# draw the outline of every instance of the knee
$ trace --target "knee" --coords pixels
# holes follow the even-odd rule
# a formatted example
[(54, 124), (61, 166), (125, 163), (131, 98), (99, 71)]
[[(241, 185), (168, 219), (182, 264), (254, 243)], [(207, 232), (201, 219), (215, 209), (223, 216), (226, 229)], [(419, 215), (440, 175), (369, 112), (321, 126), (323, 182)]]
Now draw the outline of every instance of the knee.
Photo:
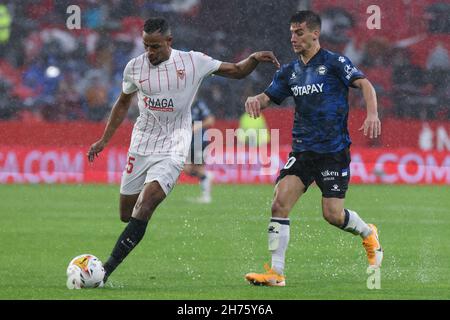
[(283, 202), (278, 199), (274, 199), (271, 210), (272, 210), (272, 216), (274, 217), (287, 218), (289, 215), (290, 208), (283, 203)]
[(134, 205), (132, 206), (121, 202), (120, 205), (119, 213), (121, 221), (126, 223), (129, 222), (130, 219), (132, 215)]
[(156, 208), (157, 204), (151, 201), (147, 200), (148, 201), (138, 201), (134, 209), (136, 217), (142, 219), (142, 220), (146, 220), (150, 219), (151, 216)]
[(196, 173), (194, 167), (190, 164), (186, 164), (183, 169), (184, 173), (189, 174), (187, 175), (194, 176)]
[(120, 220), (125, 223), (128, 223), (130, 220), (132, 212), (126, 212), (121, 210), (120, 213)]

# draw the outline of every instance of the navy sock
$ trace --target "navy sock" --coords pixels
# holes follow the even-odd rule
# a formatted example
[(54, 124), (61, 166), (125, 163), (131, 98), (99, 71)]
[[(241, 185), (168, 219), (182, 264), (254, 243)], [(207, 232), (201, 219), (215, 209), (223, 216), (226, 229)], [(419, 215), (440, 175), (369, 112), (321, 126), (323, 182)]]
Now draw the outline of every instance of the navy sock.
[(106, 281), (109, 276), (126, 257), (137, 245), (141, 240), (145, 233), (148, 222), (136, 219), (132, 217), (129, 222), (125, 229), (119, 237), (113, 250), (108, 260), (104, 265), (105, 272), (106, 272), (104, 281)]

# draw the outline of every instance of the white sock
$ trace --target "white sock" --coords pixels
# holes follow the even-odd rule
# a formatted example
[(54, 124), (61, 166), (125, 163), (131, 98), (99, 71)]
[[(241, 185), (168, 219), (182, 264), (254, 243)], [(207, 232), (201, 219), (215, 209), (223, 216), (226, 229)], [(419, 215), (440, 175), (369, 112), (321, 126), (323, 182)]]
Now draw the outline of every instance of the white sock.
[(346, 231), (352, 233), (356, 235), (360, 235), (363, 238), (367, 237), (371, 232), (371, 230), (369, 226), (362, 220), (356, 212), (348, 209), (344, 209), (345, 216), (345, 220), (344, 224), (341, 228)]
[(269, 244), (269, 249), (272, 255), (272, 269), (279, 274), (284, 274), (285, 260), (285, 253), (287, 249), (289, 241), (290, 235), (290, 222), (289, 218), (272, 218), (268, 228)]
[(200, 180), (200, 186), (202, 193), (203, 196), (205, 196), (209, 197), (211, 193), (211, 184), (212, 180), (209, 173), (206, 173), (204, 179)]

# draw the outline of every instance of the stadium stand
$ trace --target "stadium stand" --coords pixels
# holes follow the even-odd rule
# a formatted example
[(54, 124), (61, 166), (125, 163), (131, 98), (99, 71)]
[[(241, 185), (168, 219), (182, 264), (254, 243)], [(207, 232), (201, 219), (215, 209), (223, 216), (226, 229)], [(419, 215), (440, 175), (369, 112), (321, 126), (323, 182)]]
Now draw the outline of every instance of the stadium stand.
[[(449, 24), (450, 4), (446, 1), (432, 0), (416, 1), (402, 0), (396, 1), (382, 0), (376, 1), (382, 12), (382, 29), (369, 31), (366, 26), (367, 8), (373, 1), (334, 0), (324, 1), (286, 0), (273, 2), (232, 0), (224, 2), (199, 0), (181, 1), (77, 1), (82, 13), (82, 27), (79, 31), (66, 29), (67, 9), (72, 1), (58, 1), (42, 0), (32, 1), (4, 1), (0, 9), (8, 19), (0, 22), (10, 26), (10, 35), (0, 38), (0, 120), (66, 121), (104, 121), (120, 87), (123, 68), (128, 60), (143, 50), (139, 32), (146, 16), (164, 15), (174, 22), (175, 48), (202, 51), (218, 59), (236, 61), (252, 50), (273, 50), (282, 62), (286, 63), (294, 57), (289, 45), (289, 31), (286, 22), (294, 10), (302, 6), (318, 11), (323, 17), (323, 47), (342, 52), (365, 72), (377, 88), (382, 115), (401, 118), (436, 119), (450, 119), (449, 92), (448, 84), (450, 65), (450, 28)], [(242, 112), (244, 96), (262, 90), (270, 81), (273, 71), (270, 67), (263, 67), (243, 81), (232, 82), (216, 78), (209, 80), (200, 92), (218, 117), (226, 119), (237, 119)], [(353, 108), (361, 108), (361, 98), (353, 92), (350, 100)], [(136, 115), (136, 107), (130, 113), (130, 122)]]

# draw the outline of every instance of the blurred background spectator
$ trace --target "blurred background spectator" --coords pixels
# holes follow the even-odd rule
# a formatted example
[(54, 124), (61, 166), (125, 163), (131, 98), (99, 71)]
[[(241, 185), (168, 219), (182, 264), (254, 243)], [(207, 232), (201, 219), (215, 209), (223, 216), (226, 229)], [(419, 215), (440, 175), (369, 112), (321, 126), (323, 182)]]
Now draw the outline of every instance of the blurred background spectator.
[[(121, 89), (122, 71), (127, 62), (144, 51), (141, 38), (142, 24), (148, 16), (165, 16), (171, 22), (174, 38), (173, 47), (182, 50), (196, 50), (225, 61), (238, 61), (256, 50), (272, 50), (283, 64), (295, 58), (290, 46), (289, 18), (298, 9), (311, 9), (320, 13), (323, 19), (322, 46), (346, 55), (367, 74), (378, 92), (381, 113), (383, 117), (417, 118), (425, 120), (439, 118), (450, 119), (449, 87), (450, 71), (450, 2), (443, 0), (399, 1), (309, 0), (233, 0), (223, 1), (191, 0), (127, 1), (121, 0), (37, 1), (13, 0), (0, 3), (0, 119), (9, 120), (64, 121), (84, 120), (91, 121), (105, 121), (111, 108)], [(270, 82), (274, 72), (273, 67), (262, 65), (245, 80), (229, 81), (216, 76), (207, 80), (199, 93), (219, 119), (238, 119), (242, 113), (245, 97), (262, 91)], [(373, 2), (380, 6), (382, 13), (382, 28), (378, 30), (367, 30), (367, 8)], [(67, 7), (76, 3), (81, 9), (81, 30), (66, 28)], [(364, 107), (358, 91), (352, 91), (350, 98), (352, 108)], [(129, 114), (129, 120), (133, 121), (138, 112), (135, 102)], [(281, 107), (293, 104), (289, 99)]]

